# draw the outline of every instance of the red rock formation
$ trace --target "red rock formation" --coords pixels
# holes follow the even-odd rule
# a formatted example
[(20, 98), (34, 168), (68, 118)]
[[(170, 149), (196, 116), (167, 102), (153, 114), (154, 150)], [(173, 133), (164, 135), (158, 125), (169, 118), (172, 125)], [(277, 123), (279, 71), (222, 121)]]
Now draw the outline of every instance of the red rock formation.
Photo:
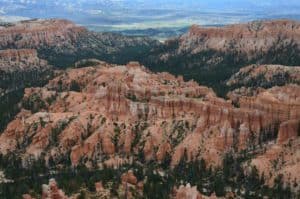
[(288, 85), (281, 87), (274, 87), (270, 89), (260, 92), (256, 96), (246, 97), (241, 97), (239, 100), (240, 107), (243, 108), (253, 109), (265, 112), (267, 114), (266, 117), (271, 120), (276, 121), (276, 120), (280, 122), (300, 118), (300, 87), (297, 85)]
[(286, 42), (288, 43), (294, 41), (299, 49), (300, 35), (300, 22), (284, 20), (275, 20), (273, 21), (261, 21), (244, 24), (229, 25), (224, 27), (211, 27), (207, 28), (194, 25), (190, 28), (189, 32), (182, 36), (179, 41), (179, 51), (188, 51), (195, 53), (209, 49), (224, 52), (235, 50), (235, 51), (246, 54), (249, 58), (258, 52), (264, 53), (270, 50), (274, 44), (278, 43), (278, 36), (283, 38), (283, 43)]
[(278, 85), (283, 85), (291, 83), (295, 83), (300, 84), (300, 67), (295, 66), (291, 67), (290, 66), (274, 65), (251, 65), (242, 68), (227, 81), (227, 86), (238, 87), (244, 86), (267, 87), (272, 87)]
[(96, 192), (100, 192), (104, 190), (104, 188), (102, 182), (99, 182), (95, 183), (95, 186)]
[[(60, 189), (59, 189), (55, 180), (56, 179), (50, 179), (48, 185), (43, 185), (42, 188), (42, 194), (41, 198), (44, 199), (76, 199), (73, 197), (67, 197), (64, 192)], [(27, 194), (24, 194), (23, 197), (23, 199), (34, 199), (31, 195)]]
[(47, 83), (48, 80), (53, 77), (53, 69), (46, 61), (39, 58), (37, 54), (36, 50), (30, 49), (24, 49), (16, 50), (10, 49), (8, 50), (0, 50), (0, 115), (0, 129), (6, 126), (7, 122), (12, 120), (16, 110), (17, 110), (17, 104), (21, 99), (23, 94), (23, 90), (25, 87), (36, 86), (40, 86)]
[[(22, 88), (26, 85), (38, 85), (38, 82), (47, 81), (52, 75), (52, 70), (51, 66), (49, 66), (45, 60), (39, 59), (36, 50), (30, 49), (24, 49), (16, 50), (11, 49), (7, 50), (0, 50), (0, 94), (2, 95), (6, 92), (11, 92), (18, 89)], [(2, 93), (1, 90), (5, 91)]]
[(131, 170), (130, 170), (126, 173), (122, 174), (121, 179), (122, 184), (123, 184), (125, 187), (127, 183), (134, 185), (137, 185), (137, 179), (134, 175), (133, 171)]
[(188, 184), (185, 186), (181, 185), (179, 188), (174, 190), (174, 197), (171, 198), (178, 199), (217, 199), (217, 197), (213, 195), (211, 196), (204, 196), (197, 191), (197, 187), (196, 186), (192, 187), (190, 186), (192, 185)]
[[(46, 60), (50, 63), (56, 66), (68, 67), (78, 61), (79, 58), (86, 58), (97, 57), (106, 60), (112, 60), (111, 57), (118, 62), (123, 62), (124, 59), (133, 58), (143, 50), (149, 51), (151, 47), (159, 45), (159, 42), (145, 37), (132, 37), (109, 33), (99, 33), (88, 31), (86, 28), (76, 25), (70, 21), (61, 19), (51, 19), (45, 20), (40, 19), (36, 20), (28, 20), (14, 23), (9, 26), (0, 26), (0, 50), (5, 49), (19, 49), (28, 48), (38, 50), (40, 57)], [(124, 56), (123, 50), (127, 50), (129, 47), (131, 52), (127, 51), (126, 56)], [(76, 65), (84, 64), (85, 60), (81, 63), (77, 63)], [(92, 61), (90, 58), (87, 62)]]
[(288, 120), (290, 121), (283, 122), (280, 126), (278, 134), (277, 142), (280, 144), (283, 143), (292, 138), (298, 138), (296, 137), (300, 136), (300, 120)]
[(45, 87), (26, 89), (23, 104), (29, 111), (23, 110), (7, 127), (0, 137), (0, 151), (5, 154), (9, 151), (17, 151), (18, 146), (24, 147), (22, 156), (25, 160), (31, 156), (38, 158), (45, 153), (45, 159), (53, 164), (69, 155), (73, 165), (84, 164), (90, 167), (102, 167), (103, 165), (116, 168), (124, 164), (129, 164), (136, 159), (137, 155), (143, 153), (145, 161), (156, 160), (162, 163), (167, 156), (171, 155), (171, 166), (175, 167), (185, 154), (188, 162), (203, 157), (209, 165), (220, 165), (224, 153), (233, 149), (240, 150), (246, 150), (251, 146), (259, 144), (262, 133), (275, 130), (280, 122), (299, 118), (299, 87), (295, 85), (288, 85), (284, 87), (277, 87), (259, 92), (252, 97), (238, 96), (240, 108), (234, 108), (230, 102), (217, 97), (211, 89), (203, 87), (192, 81), (186, 82), (167, 73), (152, 73), (136, 63), (130, 63), (126, 66), (111, 65), (103, 63), (97, 66), (68, 70), (49, 82)]
[[(224, 95), (223, 82), (229, 79), (233, 72), (250, 63), (260, 63), (264, 68), (266, 64), (281, 64), (289, 66), (299, 66), (300, 42), (300, 24), (298, 21), (280, 20), (273, 20), (269, 21), (258, 21), (241, 24), (237, 24), (218, 27), (201, 27), (196, 25), (192, 26), (187, 33), (177, 38), (166, 41), (163, 48), (159, 48), (157, 51), (153, 51), (152, 56), (149, 57), (150, 61), (149, 67), (158, 70), (175, 72), (189, 71), (184, 74), (187, 79), (196, 79), (200, 81), (205, 85), (213, 86), (219, 95)], [(240, 82), (248, 84), (261, 86), (269, 88), (276, 85), (281, 86), (288, 83), (297, 83), (297, 79), (293, 80), (294, 76), (286, 77), (285, 69), (280, 66), (268, 66), (267, 69), (271, 68), (270, 76), (266, 74), (266, 81), (264, 75), (258, 76), (254, 76), (254, 80), (259, 80), (254, 82), (243, 76), (244, 73), (238, 73), (240, 76)], [(252, 71), (260, 73), (264, 71), (254, 70)], [(273, 68), (281, 68), (276, 69), (272, 72)], [(263, 78), (262, 82), (260, 78)]]
[(140, 197), (143, 196), (143, 190), (144, 182), (142, 181), (138, 182), (137, 178), (134, 174), (132, 170), (130, 170), (122, 174), (121, 179), (121, 183), (120, 187), (121, 191), (121, 196), (125, 198), (135, 198), (134, 195), (133, 190), (134, 190), (138, 193)]
[(90, 196), (93, 198), (110, 198), (112, 197), (110, 191), (112, 190), (106, 189), (104, 188), (102, 183), (101, 181), (96, 183), (95, 182), (96, 195), (94, 196)]
[(2, 50), (0, 51), (1, 65), (5, 66), (3, 62), (5, 62), (4, 61), (9, 63), (14, 62), (20, 62), (24, 60), (25, 59), (29, 61), (38, 59), (36, 50), (32, 49), (21, 49), (17, 50), (11, 49), (7, 49), (9, 50)]
[(68, 199), (68, 198), (63, 191), (59, 189), (55, 180), (54, 179), (50, 179), (49, 181), (49, 185), (43, 186), (43, 188), (42, 199)]
[(85, 31), (85, 28), (77, 26), (71, 22), (66, 20), (61, 20), (53, 19), (51, 20), (34, 20), (23, 22), (18, 22), (13, 26), (5, 27), (1, 27), (0, 32), (0, 49), (7, 48), (35, 48), (35, 49), (39, 46), (47, 45), (52, 46), (58, 44), (63, 45), (67, 42), (74, 42), (78, 36), (78, 33)]
[(291, 189), (295, 192), (299, 191), (300, 187), (298, 183), (300, 179), (299, 175), (300, 169), (300, 155), (299, 151), (300, 145), (300, 141), (299, 137), (288, 140), (283, 143), (273, 145), (269, 146), (265, 152), (259, 155), (251, 160), (251, 165), (256, 167), (261, 175), (264, 175), (265, 181), (266, 184), (272, 187), (274, 184), (274, 180), (280, 173), (283, 177), (284, 186), (291, 183)]

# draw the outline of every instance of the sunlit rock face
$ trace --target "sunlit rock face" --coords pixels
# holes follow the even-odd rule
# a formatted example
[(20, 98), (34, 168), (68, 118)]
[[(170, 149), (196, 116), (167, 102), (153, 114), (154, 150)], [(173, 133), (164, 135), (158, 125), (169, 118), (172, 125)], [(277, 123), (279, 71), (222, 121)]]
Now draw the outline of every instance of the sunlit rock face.
[(279, 144), (281, 143), (285, 143), (287, 141), (292, 138), (297, 138), (299, 136), (300, 128), (300, 119), (295, 119), (293, 120), (289, 120), (281, 124), (279, 129), (278, 136), (277, 140)]
[(177, 199), (216, 199), (219, 197), (217, 197), (213, 194), (210, 196), (205, 196), (198, 192), (197, 187), (195, 186), (193, 187), (189, 184), (188, 184), (185, 186), (182, 185), (176, 189), (174, 189), (173, 196), (172, 198)]
[[(113, 65), (102, 62), (95, 66), (66, 70), (50, 81), (45, 87), (27, 88), (22, 101), (22, 109), (0, 136), (0, 150), (4, 155), (14, 151), (22, 157), (24, 166), (29, 167), (32, 159), (43, 158), (48, 166), (70, 165), (75, 166), (83, 164), (90, 168), (101, 168), (105, 167), (116, 168), (138, 161), (146, 162), (155, 161), (169, 164), (172, 170), (182, 160), (189, 162), (203, 158), (210, 165), (214, 167), (222, 164), (223, 155), (228, 152), (254, 151), (261, 146), (266, 146), (267, 150), (253, 161), (262, 172), (265, 167), (260, 167), (261, 161), (268, 161), (269, 154), (275, 148), (283, 148), (285, 144), (293, 140), (296, 144), (299, 140), (298, 128), (299, 122), (299, 86), (292, 84), (281, 87), (274, 87), (270, 89), (258, 89), (254, 95), (235, 95), (239, 108), (232, 105), (232, 101), (218, 98), (212, 90), (206, 87), (200, 86), (194, 81), (185, 82), (180, 76), (176, 77), (167, 73), (152, 73), (136, 62), (131, 62), (126, 65)], [(129, 173), (122, 177), (132, 184), (137, 184), (136, 179)], [(300, 164), (296, 153), (291, 154), (295, 168)], [(297, 149), (298, 145), (292, 145)]]
[(208, 28), (195, 25), (190, 28), (189, 32), (180, 38), (180, 45), (179, 52), (188, 50), (194, 53), (208, 49), (212, 49), (218, 51), (229, 52), (233, 50), (240, 51), (241, 54), (246, 54), (250, 58), (258, 55), (258, 52), (264, 53), (270, 50), (276, 44), (283, 44), (294, 43), (299, 49), (300, 35), (300, 25), (297, 21), (281, 20), (275, 20), (273, 21), (258, 21), (245, 24), (240, 24), (230, 25), (223, 27), (216, 27)]
[[(146, 38), (121, 36), (116, 34), (91, 32), (67, 20), (32, 20), (19, 22), (9, 26), (0, 26), (0, 132), (0, 153), (8, 156), (13, 154), (22, 159), (22, 166), (27, 168), (32, 166), (35, 160), (44, 160), (45, 165), (50, 169), (78, 168), (83, 165), (90, 169), (117, 168), (130, 165), (141, 165), (146, 169), (150, 164), (164, 165), (169, 172), (181, 164), (203, 159), (207, 167), (212, 169), (222, 167), (224, 155), (229, 153), (236, 157), (243, 155), (250, 158), (242, 166), (246, 174), (255, 166), (267, 185), (273, 187), (275, 176), (282, 175), (284, 185), (293, 184), (292, 191), (296, 193), (299, 189), (300, 159), (299, 155), (300, 117), (300, 71), (298, 66), (270, 65), (266, 64), (248, 65), (252, 63), (270, 63), (292, 65), (299, 65), (299, 52), (300, 26), (298, 22), (282, 20), (258, 22), (215, 28), (204, 28), (193, 25), (189, 32), (178, 39), (165, 41), (166, 52), (159, 52), (155, 63), (172, 64), (171, 71), (179, 74), (192, 73), (196, 66), (204, 66), (203, 77), (219, 84), (226, 79), (228, 88), (236, 89), (229, 92), (226, 99), (218, 97), (212, 89), (198, 84), (194, 81), (184, 81), (183, 76), (175, 76), (165, 72), (159, 73), (150, 72), (147, 68), (137, 62), (130, 62), (126, 65), (110, 64), (93, 58), (101, 58), (117, 63), (125, 63), (132, 58), (140, 58), (154, 46), (158, 45), (155, 41)], [(136, 193), (142, 195), (144, 186), (147, 182), (147, 175), (143, 179), (133, 170), (120, 174), (119, 194), (131, 199)], [(55, 181), (51, 180), (48, 185), (43, 185), (42, 198), (68, 199), (67, 195), (59, 189)], [(207, 198), (200, 194), (196, 187), (187, 185), (174, 188), (174, 198)], [(110, 197), (111, 190), (98, 181), (95, 185), (96, 196)], [(58, 66), (68, 66), (75, 63), (75, 68), (57, 72), (54, 79), (53, 68), (47, 61)], [(5, 109), (9, 103), (15, 104), (22, 98), (20, 104), (16, 105), (16, 117)], [(25, 89), (16, 101), (12, 102), (10, 95)], [(244, 63), (249, 66), (241, 68), (238, 73), (231, 75)], [(156, 53), (157, 48), (149, 53), (149, 57)], [(206, 76), (208, 71), (217, 76)], [(183, 67), (184, 70), (176, 71), (176, 67)], [(2, 118), (7, 118), (4, 126)], [(30, 194), (22, 197), (30, 199)], [(233, 67), (227, 67), (232, 63)]]
[[(62, 68), (72, 66), (81, 67), (92, 63), (93, 59), (88, 58), (98, 58), (116, 63), (127, 63), (129, 60), (142, 57), (153, 47), (159, 45), (158, 41), (143, 37), (128, 37), (117, 34), (109, 33), (97, 33), (89, 31), (85, 28), (77, 25), (70, 21), (59, 19), (51, 19), (45, 20), (39, 19), (35, 19), (5, 24), (0, 24), (0, 129), (3, 129), (7, 124), (15, 115), (18, 110), (17, 104), (23, 96), (23, 90), (25, 87), (44, 86), (53, 75), (53, 68), (48, 65)], [(81, 63), (75, 63), (82, 59), (86, 60)]]
[(5, 27), (1, 27), (0, 32), (0, 36), (1, 40), (0, 44), (1, 48), (35, 48), (39, 46), (46, 45), (54, 45), (58, 43), (62, 45), (73, 42), (76, 40), (80, 33), (86, 30), (82, 27), (77, 26), (71, 22), (66, 20), (58, 20), (54, 19), (52, 20), (31, 20), (20, 22), (18, 22), (11, 26)]
[[(42, 190), (41, 199), (72, 199), (79, 198), (75, 196), (71, 197), (66, 196), (66, 194), (60, 189), (59, 188), (55, 179), (50, 179), (49, 182), (49, 184), (46, 184), (42, 185)], [(31, 195), (27, 194), (24, 194), (23, 197), (23, 199), (34, 199)]]
[(292, 191), (297, 192), (299, 189), (299, 179), (300, 181), (299, 174), (300, 171), (299, 166), (299, 160), (300, 156), (299, 149), (300, 146), (299, 137), (295, 137), (293, 136), (287, 141), (283, 143), (275, 144), (269, 147), (263, 154), (259, 155), (251, 160), (251, 166), (255, 166), (258, 170), (261, 176), (262, 176), (266, 179), (266, 183), (270, 186), (274, 186), (274, 181), (277, 176), (281, 175), (285, 187), (289, 184), (292, 184), (291, 189)]
[[(168, 40), (163, 44), (163, 48), (158, 48), (150, 53), (147, 64), (148, 67), (156, 71), (167, 71), (176, 74), (181, 74), (187, 79), (194, 79), (203, 84), (214, 88), (219, 96), (226, 96), (226, 83), (234, 73), (236, 73), (242, 68), (248, 65), (256, 64), (260, 67), (249, 67), (243, 70), (230, 82), (231, 86), (257, 86), (269, 88), (273, 86), (281, 86), (287, 83), (296, 83), (300, 80), (294, 79), (295, 75), (286, 71), (295, 71), (278, 65), (293, 66), (300, 66), (300, 24), (298, 21), (284, 20), (267, 20), (263, 21), (256, 21), (247, 23), (230, 25), (218, 27), (202, 27), (194, 24), (187, 33), (177, 38)], [(245, 73), (249, 73), (250, 80), (241, 76)], [(253, 73), (261, 73), (261, 76), (251, 78)], [(265, 75), (261, 71), (268, 70)], [(235, 83), (236, 78), (241, 85)], [(277, 65), (273, 66), (264, 67), (265, 65)]]
[[(203, 27), (196, 25), (191, 26), (188, 32), (178, 38), (165, 41), (165, 49), (167, 50), (159, 51), (160, 59), (167, 63), (172, 60), (180, 57), (193, 58), (192, 60), (187, 59), (182, 62), (186, 64), (185, 66), (190, 68), (197, 65), (196, 60), (207, 66), (217, 66), (222, 63), (235, 65), (236, 64), (242, 64), (246, 65), (248, 63), (278, 64), (295, 65), (299, 64), (300, 36), (300, 26), (299, 22), (290, 20), (268, 20), (264, 21), (257, 21), (241, 24), (236, 24), (219, 27)], [(194, 57), (192, 56), (198, 54), (203, 56)], [(176, 66), (180, 68), (184, 66)]]
[(294, 84), (290, 84), (285, 86), (279, 87), (275, 87), (265, 90), (264, 89), (256, 90), (254, 95), (247, 95), (241, 94), (239, 97), (235, 96), (235, 100), (238, 98), (237, 102), (241, 108), (256, 109), (262, 111), (266, 113), (268, 117), (279, 122), (281, 122), (293, 119), (300, 119), (300, 109), (299, 105), (300, 99), (299, 92), (300, 94), (300, 89), (299, 85)]
[[(227, 95), (241, 108), (255, 109), (264, 112), (264, 119), (270, 119), (277, 122), (275, 126), (274, 132), (276, 135), (271, 143), (268, 144), (264, 152), (259, 154), (251, 160), (251, 166), (255, 166), (259, 171), (261, 176), (265, 176), (266, 182), (269, 186), (274, 186), (274, 181), (277, 176), (282, 175), (283, 179), (284, 185), (293, 184), (292, 190), (295, 191), (299, 189), (297, 182), (299, 182), (299, 151), (300, 113), (299, 85), (293, 84), (288, 84), (281, 87), (274, 87), (269, 89), (255, 88), (245, 88), (245, 87), (235, 90)], [(270, 132), (270, 128), (265, 131), (262, 131), (262, 140), (266, 139), (266, 132)]]

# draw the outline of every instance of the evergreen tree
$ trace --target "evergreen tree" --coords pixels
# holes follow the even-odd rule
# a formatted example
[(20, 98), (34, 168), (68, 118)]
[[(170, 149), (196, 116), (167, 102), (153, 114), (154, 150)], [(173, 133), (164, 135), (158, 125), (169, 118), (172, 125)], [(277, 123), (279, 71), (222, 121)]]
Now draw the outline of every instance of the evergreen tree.
[(214, 181), (214, 190), (216, 194), (216, 196), (220, 197), (225, 195), (225, 184), (223, 176), (223, 174), (224, 173), (221, 172), (217, 173)]

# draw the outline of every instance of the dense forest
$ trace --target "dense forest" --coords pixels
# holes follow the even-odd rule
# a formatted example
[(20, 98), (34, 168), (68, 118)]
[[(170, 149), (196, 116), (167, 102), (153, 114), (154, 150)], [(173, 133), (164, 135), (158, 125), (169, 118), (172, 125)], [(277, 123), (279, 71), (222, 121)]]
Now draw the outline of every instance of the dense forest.
[[(59, 185), (68, 195), (76, 193), (80, 190), (86, 190), (79, 193), (84, 195), (86, 191), (91, 192), (95, 192), (95, 183), (100, 181), (104, 184), (105, 188), (109, 188), (112, 196), (120, 197), (117, 191), (120, 184), (120, 178), (122, 174), (130, 169), (133, 170), (138, 180), (142, 180), (147, 179), (144, 184), (143, 197), (137, 194), (135, 198), (171, 198), (173, 187), (189, 183), (193, 186), (197, 186), (197, 189), (204, 195), (210, 195), (214, 193), (219, 197), (225, 196), (229, 192), (235, 192), (236, 195), (245, 198), (261, 198), (265, 197), (279, 199), (297, 198), (294, 192), (292, 194), (290, 186), (295, 186), (292, 184), (284, 187), (281, 174), (274, 179), (274, 186), (271, 188), (265, 185), (264, 175), (259, 176), (258, 171), (255, 167), (251, 167), (250, 172), (246, 173), (243, 168), (248, 157), (241, 153), (238, 157), (228, 153), (224, 157), (222, 167), (216, 168), (208, 167), (206, 163), (203, 159), (187, 163), (186, 155), (174, 169), (168, 169), (169, 162), (167, 157), (166, 161), (160, 164), (153, 162), (142, 165), (135, 163), (131, 165), (125, 165), (120, 168), (116, 169), (105, 168), (101, 169), (89, 169), (82, 165), (80, 165), (75, 168), (71, 167), (67, 167), (56, 172), (54, 168), (47, 168), (42, 160), (33, 161), (29, 170), (21, 167), (22, 164), (20, 159), (12, 154), (4, 157), (0, 155), (0, 161), (1, 169), (5, 170), (6, 177), (10, 179), (15, 179), (14, 182), (0, 185), (0, 194), (1, 198), (14, 199), (20, 198), (22, 194), (29, 192), (32, 196), (40, 197), (41, 193), (41, 184), (47, 184), (49, 178), (55, 178)], [(163, 171), (164, 175), (159, 174), (158, 170)]]

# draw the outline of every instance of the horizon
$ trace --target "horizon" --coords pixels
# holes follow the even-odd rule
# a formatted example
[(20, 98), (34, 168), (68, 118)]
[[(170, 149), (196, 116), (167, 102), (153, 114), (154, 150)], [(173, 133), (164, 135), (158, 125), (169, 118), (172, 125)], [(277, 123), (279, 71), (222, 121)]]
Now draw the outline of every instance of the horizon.
[(66, 199), (127, 198), (137, 199), (256, 198), (300, 198), (300, 4), (299, 0), (150, 0), (0, 0), (0, 199)]
[[(283, 18), (300, 20), (300, 2), (293, 0), (288, 2), (281, 0), (267, 0), (262, 2), (257, 0), (245, 0), (241, 2), (240, 0), (212, 0), (208, 2), (191, 0), (181, 2), (178, 0), (155, 0), (151, 1), (147, 0), (90, 0), (55, 0), (39, 2), (35, 0), (0, 0), (0, 21), (37, 18), (65, 18), (86, 26), (96, 24), (100, 26), (111, 26), (121, 28), (141, 25), (146, 22), (149, 27), (153, 24), (153, 28), (166, 26), (166, 23), (160, 24), (157, 22), (173, 22), (174, 26), (180, 20), (185, 20), (187, 24), (211, 25), (216, 24), (228, 24), (261, 19), (274, 19)], [(150, 22), (156, 22), (151, 24)]]
[(32, 19), (46, 19), (53, 18), (69, 20), (90, 30), (97, 32), (116, 32), (124, 35), (141, 36), (148, 36), (162, 41), (174, 37), (184, 34), (188, 30), (191, 25), (212, 26), (221, 26), (233, 24), (244, 23), (260, 20), (274, 20), (279, 19), (300, 20), (300, 3), (296, 0), (292, 0), (288, 2), (281, 0), (268, 0), (264, 1), (252, 0), (216, 0), (204, 1), (188, 0), (183, 2), (179, 0), (81, 0), (46, 0), (41, 2), (36, 0), (0, 0), (0, 22), (13, 22)]

